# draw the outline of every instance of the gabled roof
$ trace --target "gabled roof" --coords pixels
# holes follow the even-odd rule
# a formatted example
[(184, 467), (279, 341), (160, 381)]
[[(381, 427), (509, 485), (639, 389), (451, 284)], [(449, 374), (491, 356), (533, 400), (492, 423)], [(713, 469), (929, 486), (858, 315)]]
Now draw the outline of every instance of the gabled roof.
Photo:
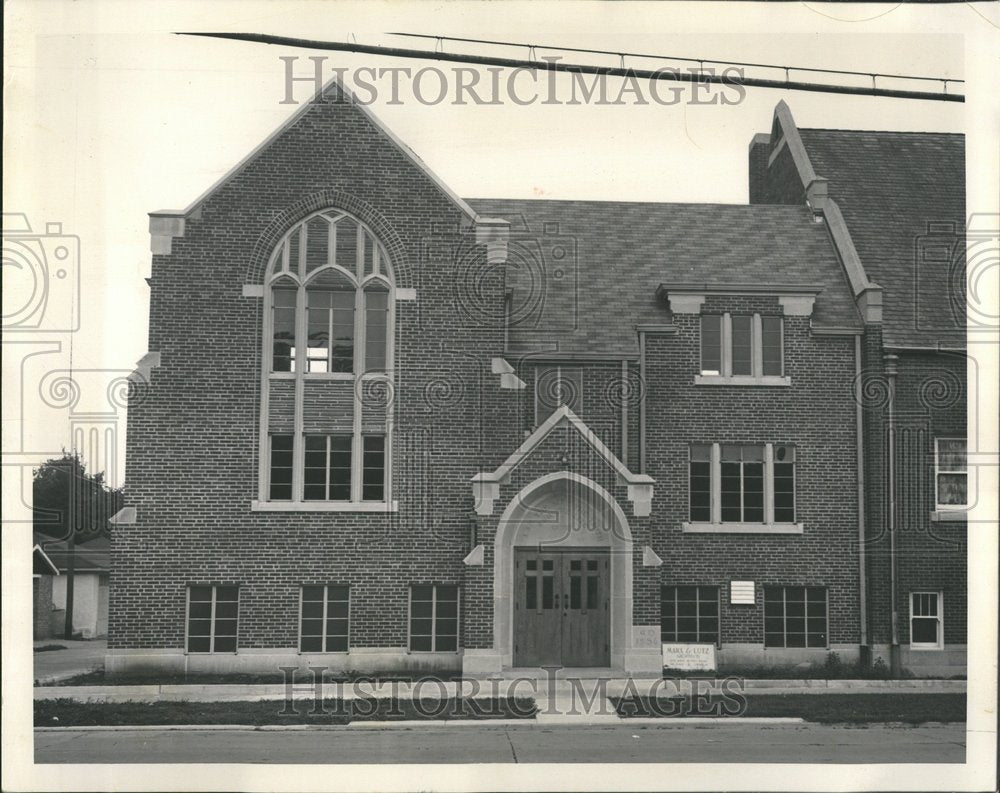
[[(965, 181), (964, 136), (959, 134), (816, 129), (798, 129), (815, 174), (828, 180), (828, 193), (839, 206), (868, 277), (883, 288), (883, 333), (886, 345), (964, 347), (965, 334), (965, 266), (964, 259)], [(951, 254), (940, 255), (948, 244), (953, 250)]]
[[(110, 569), (110, 543), (106, 537), (98, 537), (85, 543), (77, 544), (74, 549), (74, 567), (75, 573), (107, 573)], [(44, 551), (53, 566), (59, 571), (64, 573), (68, 568), (69, 549), (65, 541), (46, 541)]]
[(343, 105), (360, 113), (408, 159), (462, 212), (474, 222), (478, 220), (475, 211), (428, 167), (420, 157), (385, 125), (365, 103), (358, 101), (351, 91), (335, 75), (307, 102), (302, 103), (294, 112), (267, 137), (183, 210), (162, 210), (150, 214), (157, 216), (167, 216), (186, 217), (196, 210), (199, 206), (252, 162), (286, 131), (304, 118), (317, 103), (330, 100), (333, 96), (343, 97)]
[(35, 544), (33, 548), (33, 575), (60, 575), (59, 569), (52, 561), (39, 544)]
[(478, 213), (511, 220), (507, 273), (515, 320), (509, 330), (510, 351), (525, 353), (552, 350), (558, 353), (633, 356), (637, 353), (636, 326), (669, 322), (668, 306), (656, 297), (657, 287), (664, 282), (724, 285), (743, 282), (765, 285), (809, 284), (822, 286), (811, 321), (816, 328), (861, 328), (861, 322), (841, 266), (823, 225), (815, 223), (807, 206), (483, 199), (468, 199)]

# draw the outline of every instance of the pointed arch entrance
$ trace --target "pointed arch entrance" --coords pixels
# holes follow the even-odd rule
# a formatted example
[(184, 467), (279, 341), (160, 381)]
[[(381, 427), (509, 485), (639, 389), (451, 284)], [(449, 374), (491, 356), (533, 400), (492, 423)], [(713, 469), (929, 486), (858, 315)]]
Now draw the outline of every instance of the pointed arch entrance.
[(504, 668), (553, 664), (564, 666), (624, 666), (632, 625), (632, 538), (627, 519), (614, 497), (592, 479), (564, 470), (544, 476), (523, 488), (509, 503), (499, 521), (494, 551), (494, 645)]

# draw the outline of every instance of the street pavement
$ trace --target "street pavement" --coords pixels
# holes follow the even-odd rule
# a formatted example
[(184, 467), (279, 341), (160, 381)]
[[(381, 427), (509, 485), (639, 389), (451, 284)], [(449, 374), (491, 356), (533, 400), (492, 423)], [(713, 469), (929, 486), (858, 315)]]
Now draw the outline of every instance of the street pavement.
[(96, 669), (103, 669), (107, 645), (107, 640), (74, 640), (50, 639), (33, 642), (35, 646), (54, 645), (63, 645), (66, 649), (34, 653), (34, 679), (42, 683), (60, 681)]
[(314, 764), (353, 763), (615, 763), (619, 762), (896, 763), (963, 763), (965, 759), (965, 724), (930, 724), (913, 727), (876, 724), (862, 726), (805, 724), (682, 725), (677, 723), (631, 725), (627, 721), (605, 725), (492, 725), (454, 727), (441, 722), (413, 727), (356, 728), (346, 727), (301, 730), (115, 729), (35, 731), (35, 763), (291, 763)]

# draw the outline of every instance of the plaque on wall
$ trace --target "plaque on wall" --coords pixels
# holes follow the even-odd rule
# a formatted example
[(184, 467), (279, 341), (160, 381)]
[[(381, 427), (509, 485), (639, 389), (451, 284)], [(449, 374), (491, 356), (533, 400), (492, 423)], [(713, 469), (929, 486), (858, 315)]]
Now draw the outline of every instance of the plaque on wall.
[(712, 671), (716, 670), (715, 645), (710, 643), (671, 643), (662, 643), (663, 666), (672, 669), (700, 671)]

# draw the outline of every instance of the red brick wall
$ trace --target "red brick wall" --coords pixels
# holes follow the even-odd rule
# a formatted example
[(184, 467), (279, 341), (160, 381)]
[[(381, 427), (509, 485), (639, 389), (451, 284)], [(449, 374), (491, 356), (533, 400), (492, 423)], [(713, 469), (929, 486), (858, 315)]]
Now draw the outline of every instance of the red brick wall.
[[(722, 587), (722, 642), (763, 643), (763, 585), (816, 585), (828, 587), (830, 642), (857, 642), (859, 637), (858, 606), (856, 426), (852, 385), (854, 374), (854, 338), (812, 336), (807, 317), (785, 317), (785, 374), (791, 378), (791, 387), (695, 386), (694, 379), (699, 370), (699, 316), (675, 314), (676, 336), (650, 336), (647, 341), (646, 370), (648, 399), (646, 417), (647, 471), (657, 482), (651, 526), (655, 552), (665, 561), (660, 571), (661, 583), (715, 585)], [(680, 524), (688, 519), (688, 445), (708, 442), (737, 443), (790, 443), (796, 445), (796, 520), (805, 524), (803, 535), (684, 534)], [(704, 310), (779, 312), (776, 298), (709, 297)], [(757, 585), (757, 607), (728, 606), (728, 583), (732, 580), (754, 580)]]

